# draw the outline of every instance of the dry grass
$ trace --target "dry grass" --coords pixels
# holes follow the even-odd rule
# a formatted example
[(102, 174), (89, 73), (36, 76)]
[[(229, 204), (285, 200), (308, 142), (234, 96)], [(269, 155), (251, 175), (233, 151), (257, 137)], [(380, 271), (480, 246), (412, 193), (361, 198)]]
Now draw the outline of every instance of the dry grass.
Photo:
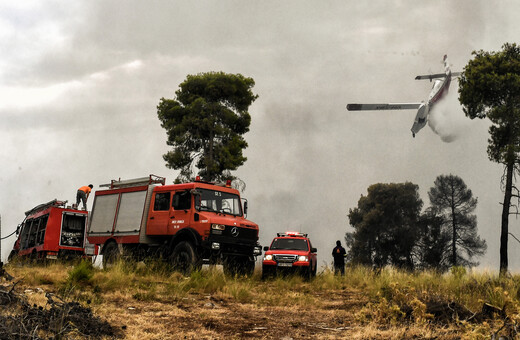
[[(123, 329), (126, 339), (162, 339), (166, 338), (217, 339), (281, 338), (286, 335), (294, 339), (339, 339), (343, 338), (362, 339), (401, 339), (406, 338), (429, 339), (437, 338), (448, 339), (488, 339), (502, 327), (499, 334), (519, 336), (513, 329), (520, 326), (520, 276), (513, 276), (503, 279), (487, 272), (468, 273), (458, 267), (446, 275), (432, 272), (410, 273), (389, 269), (377, 272), (362, 267), (348, 268), (345, 277), (335, 276), (327, 270), (308, 283), (297, 276), (262, 281), (258, 271), (250, 278), (228, 278), (217, 268), (207, 268), (188, 277), (167, 271), (158, 264), (151, 265), (120, 263), (106, 271), (94, 269), (88, 266), (55, 264), (43, 266), (25, 266), (9, 265), (6, 269), (12, 275), (23, 280), (20, 284), (22, 289), (38, 289), (68, 294), (69, 298), (89, 303), (96, 315)], [(468, 321), (461, 311), (480, 312), (484, 302), (505, 310), (503, 315), (490, 315), (479, 322)], [(461, 309), (458, 315), (436, 316), (431, 313), (431, 302), (439, 302), (439, 306), (454, 306)]]

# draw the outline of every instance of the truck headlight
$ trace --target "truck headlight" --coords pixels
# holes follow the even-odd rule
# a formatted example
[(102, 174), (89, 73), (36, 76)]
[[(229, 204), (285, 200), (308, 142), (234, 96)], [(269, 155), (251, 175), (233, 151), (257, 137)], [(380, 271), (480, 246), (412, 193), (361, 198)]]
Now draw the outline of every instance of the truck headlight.
[(265, 255), (264, 260), (270, 261), (274, 258), (273, 257), (272, 255)]
[(298, 261), (303, 262), (308, 262), (308, 257), (306, 256), (302, 256), (304, 255), (298, 257)]
[(225, 229), (225, 225), (221, 224), (211, 224), (211, 229), (216, 230), (223, 230)]

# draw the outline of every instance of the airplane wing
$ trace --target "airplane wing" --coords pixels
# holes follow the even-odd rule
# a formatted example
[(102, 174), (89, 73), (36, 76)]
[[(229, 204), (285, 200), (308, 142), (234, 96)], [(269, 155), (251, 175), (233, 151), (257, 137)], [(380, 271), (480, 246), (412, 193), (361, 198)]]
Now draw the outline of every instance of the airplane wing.
[(429, 79), (431, 81), (433, 79), (441, 78), (445, 78), (446, 76), (446, 74), (444, 73), (440, 73), (438, 74), (424, 75), (420, 75), (415, 77), (415, 80)]
[(388, 103), (384, 104), (347, 104), (347, 110), (352, 111), (376, 110), (400, 110), (413, 109), (417, 109), (424, 103)]

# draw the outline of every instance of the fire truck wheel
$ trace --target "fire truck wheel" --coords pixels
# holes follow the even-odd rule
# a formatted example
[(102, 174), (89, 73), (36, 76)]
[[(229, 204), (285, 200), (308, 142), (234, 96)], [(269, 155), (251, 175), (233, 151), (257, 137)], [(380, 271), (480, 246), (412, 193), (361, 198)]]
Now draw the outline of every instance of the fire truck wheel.
[(201, 269), (201, 263), (195, 250), (193, 246), (190, 242), (186, 241), (182, 241), (175, 246), (172, 253), (171, 258), (171, 262), (175, 270), (180, 272), (185, 275), (190, 275), (192, 271)]
[(117, 261), (119, 258), (119, 252), (118, 245), (114, 242), (110, 242), (104, 246), (103, 251), (103, 267), (106, 268), (113, 266)]
[(248, 257), (240, 256), (230, 256), (224, 261), (223, 265), (224, 273), (230, 276), (250, 276), (253, 274), (255, 266), (255, 261), (250, 261)]

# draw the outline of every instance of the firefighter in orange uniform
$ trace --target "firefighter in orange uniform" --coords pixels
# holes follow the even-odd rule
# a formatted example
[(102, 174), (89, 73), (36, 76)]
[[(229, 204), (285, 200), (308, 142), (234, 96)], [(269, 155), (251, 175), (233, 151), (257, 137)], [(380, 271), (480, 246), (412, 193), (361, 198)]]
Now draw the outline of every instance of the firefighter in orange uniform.
[(87, 186), (84, 186), (78, 189), (77, 191), (76, 202), (76, 207), (77, 205), (79, 208), (80, 199), (83, 203), (83, 210), (87, 210), (86, 203), (89, 195), (93, 187), (92, 183)]

